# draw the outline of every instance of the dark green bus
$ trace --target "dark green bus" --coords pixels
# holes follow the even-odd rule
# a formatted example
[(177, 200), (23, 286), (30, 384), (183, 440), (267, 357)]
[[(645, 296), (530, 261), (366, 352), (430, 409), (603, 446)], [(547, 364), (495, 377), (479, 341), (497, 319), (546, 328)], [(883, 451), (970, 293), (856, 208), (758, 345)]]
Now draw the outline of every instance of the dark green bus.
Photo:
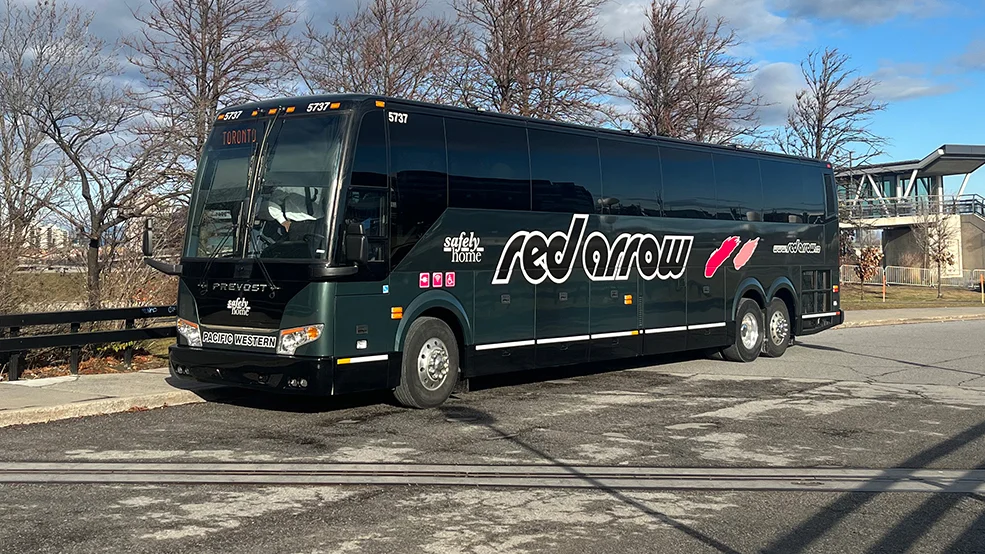
[(813, 160), (366, 95), (332, 95), (262, 101), (222, 111), (199, 163), (180, 266), (161, 263), (146, 246), (148, 264), (179, 277), (178, 340), (169, 353), (173, 376), (272, 391), (329, 395), (388, 388), (407, 407), (433, 407), (444, 401), (460, 380), (489, 374), (691, 350), (720, 351), (725, 359), (749, 363), (763, 354), (780, 357), (795, 336), (819, 332), (844, 321), (839, 302), (837, 206), (831, 166)]

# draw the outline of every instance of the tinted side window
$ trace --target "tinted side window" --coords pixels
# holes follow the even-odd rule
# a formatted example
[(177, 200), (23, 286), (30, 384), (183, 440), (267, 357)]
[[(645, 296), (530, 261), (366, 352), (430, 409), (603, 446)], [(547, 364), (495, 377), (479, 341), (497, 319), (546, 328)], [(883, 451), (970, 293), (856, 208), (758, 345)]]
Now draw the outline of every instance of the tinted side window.
[(599, 141), (602, 160), (602, 213), (642, 216), (660, 216), (662, 191), (659, 152), (658, 146), (623, 141), (603, 139)]
[(597, 139), (593, 136), (588, 136), (533, 129), (528, 130), (534, 211), (578, 213), (595, 213), (596, 199), (601, 195), (601, 182)]
[(834, 217), (837, 212), (837, 201), (834, 180), (831, 174), (824, 174), (824, 183), (826, 199), (826, 210), (827, 216)]
[(803, 197), (804, 207), (807, 214), (807, 222), (812, 224), (821, 223), (825, 220), (825, 205), (826, 199), (824, 174), (823, 176), (819, 167), (808, 165), (802, 165), (801, 170), (803, 185)]
[(391, 197), (391, 266), (397, 265), (421, 237), (435, 222), (447, 207), (447, 171), (443, 120), (439, 117), (410, 113), (406, 123), (389, 123), (391, 158), (391, 177), (393, 184), (393, 193)]
[(802, 196), (802, 186), (798, 164), (773, 160), (761, 160), (761, 166), (765, 208), (764, 220), (770, 222), (789, 223), (803, 223)]
[(382, 110), (375, 110), (366, 113), (363, 117), (358, 135), (352, 164), (351, 185), (358, 186), (386, 187), (386, 151), (384, 119)]
[(758, 158), (725, 153), (715, 153), (714, 157), (717, 195), (718, 219), (733, 221), (762, 221), (763, 192)]
[(660, 155), (663, 183), (663, 208), (665, 216), (691, 218), (712, 219), (717, 215), (714, 168), (711, 153), (673, 147), (660, 147)]
[(530, 169), (526, 130), (520, 127), (448, 118), (446, 122), (448, 150), (449, 178), (449, 203), (450, 207), (510, 210), (529, 210), (531, 206)]

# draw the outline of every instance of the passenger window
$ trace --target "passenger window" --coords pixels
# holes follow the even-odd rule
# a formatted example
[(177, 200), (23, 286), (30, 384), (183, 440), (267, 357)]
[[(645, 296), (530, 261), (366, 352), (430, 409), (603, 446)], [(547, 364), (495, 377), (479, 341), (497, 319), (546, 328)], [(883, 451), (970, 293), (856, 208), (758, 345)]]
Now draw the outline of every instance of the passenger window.
[(393, 193), (391, 199), (391, 247), (390, 259), (391, 267), (396, 267), (422, 236), (431, 228), (447, 207), (447, 171), (443, 120), (439, 117), (413, 113), (406, 123), (389, 125), (391, 160), (391, 177), (393, 181)]
[(734, 154), (718, 153), (713, 155), (716, 180), (716, 199), (718, 210), (717, 219), (730, 221), (761, 221), (763, 217), (763, 192), (759, 162), (756, 158)]
[(825, 218), (825, 204), (826, 198), (824, 177), (816, 166), (802, 164), (801, 169), (803, 184), (802, 195), (808, 223), (815, 224), (822, 223)]
[(599, 141), (602, 161), (602, 198), (600, 202), (601, 213), (606, 214), (656, 217), (661, 215), (661, 205), (662, 189), (659, 150), (656, 144), (650, 145), (634, 142), (602, 139)]
[(363, 117), (359, 131), (353, 158), (350, 184), (354, 186), (387, 187), (385, 128), (382, 110), (375, 110), (366, 113)]
[(717, 214), (717, 209), (714, 168), (712, 164), (712, 155), (706, 152), (676, 147), (660, 147), (660, 157), (663, 182), (663, 211), (666, 216), (671, 217), (706, 219), (714, 219)]
[(526, 131), (523, 127), (448, 118), (446, 122), (448, 151), (449, 181), (449, 207), (500, 210), (530, 210), (531, 202), (530, 167)]
[(804, 217), (801, 201), (803, 187), (798, 169), (799, 164), (775, 160), (762, 160), (761, 166), (765, 208), (764, 221), (783, 223), (804, 223)]
[(598, 145), (596, 137), (576, 134), (530, 129), (528, 133), (529, 139), (534, 211), (573, 213), (595, 213), (596, 201), (601, 192)]

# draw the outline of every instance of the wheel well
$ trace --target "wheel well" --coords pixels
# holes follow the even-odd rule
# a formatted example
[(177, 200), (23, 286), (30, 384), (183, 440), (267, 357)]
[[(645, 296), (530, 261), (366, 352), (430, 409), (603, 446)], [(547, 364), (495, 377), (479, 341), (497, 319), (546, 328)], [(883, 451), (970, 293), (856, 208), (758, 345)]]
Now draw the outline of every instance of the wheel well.
[(460, 366), (466, 363), (464, 334), (460, 322), (454, 313), (447, 309), (436, 307), (427, 310), (420, 314), (420, 317), (431, 317), (439, 319), (446, 323), (453, 332), (456, 339), (459, 352)]
[[(775, 292), (774, 297), (782, 300), (786, 305), (789, 317), (791, 322), (797, 321), (795, 307), (794, 298), (791, 292), (785, 288), (780, 288)], [(791, 323), (791, 329), (793, 329), (793, 325)]]
[(754, 300), (758, 304), (761, 309), (765, 309), (766, 305), (765, 300), (758, 290), (752, 288), (743, 293), (742, 298), (748, 298)]

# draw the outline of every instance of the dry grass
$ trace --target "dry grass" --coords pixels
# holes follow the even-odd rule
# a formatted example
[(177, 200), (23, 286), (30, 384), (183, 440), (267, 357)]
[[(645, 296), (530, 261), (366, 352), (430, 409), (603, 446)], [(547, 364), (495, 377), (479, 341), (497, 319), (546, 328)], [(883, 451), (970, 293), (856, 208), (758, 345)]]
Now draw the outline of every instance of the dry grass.
[(883, 302), (881, 285), (865, 285), (864, 298), (860, 299), (859, 285), (847, 284), (841, 286), (841, 300), (843, 307), (847, 310), (915, 308), (964, 307), (982, 307), (981, 292), (952, 287), (942, 287), (944, 298), (937, 299), (937, 287), (893, 286), (886, 286), (886, 300)]

